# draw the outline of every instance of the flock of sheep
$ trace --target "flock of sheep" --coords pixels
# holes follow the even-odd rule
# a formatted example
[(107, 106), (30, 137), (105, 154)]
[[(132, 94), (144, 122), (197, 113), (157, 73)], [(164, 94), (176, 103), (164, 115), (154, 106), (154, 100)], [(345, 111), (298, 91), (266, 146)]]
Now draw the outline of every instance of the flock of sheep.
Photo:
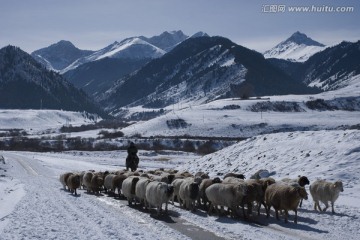
[[(260, 215), (261, 205), (265, 207), (267, 218), (270, 214), (270, 208), (274, 207), (277, 220), (279, 220), (279, 211), (284, 211), (285, 222), (288, 222), (288, 210), (296, 212), (294, 222), (297, 223), (297, 210), (301, 205), (302, 199), (307, 199), (308, 195), (304, 186), (310, 183), (306, 176), (300, 176), (294, 179), (285, 178), (277, 181), (270, 177), (261, 178), (257, 174), (246, 180), (243, 174), (228, 173), (221, 179), (217, 177), (210, 179), (207, 173), (199, 172), (195, 174), (173, 170), (158, 169), (158, 170), (130, 172), (123, 170), (111, 173), (107, 171), (103, 172), (88, 171), (79, 173), (68, 172), (60, 175), (60, 181), (65, 189), (76, 195), (76, 189), (81, 188), (98, 195), (102, 191), (125, 197), (130, 205), (140, 203), (145, 209), (155, 207), (159, 216), (165, 203), (165, 213), (170, 199), (174, 205), (175, 199), (181, 207), (193, 211), (197, 208), (205, 209), (210, 216), (214, 211), (218, 214), (226, 213), (233, 217), (238, 217), (242, 215), (246, 220), (253, 212), (253, 206), (257, 206), (257, 214)], [(342, 181), (330, 182), (323, 180), (316, 180), (309, 187), (314, 203), (314, 210), (326, 211), (330, 203), (334, 214), (334, 204), (343, 188)], [(325, 208), (321, 209), (319, 202), (325, 203)]]

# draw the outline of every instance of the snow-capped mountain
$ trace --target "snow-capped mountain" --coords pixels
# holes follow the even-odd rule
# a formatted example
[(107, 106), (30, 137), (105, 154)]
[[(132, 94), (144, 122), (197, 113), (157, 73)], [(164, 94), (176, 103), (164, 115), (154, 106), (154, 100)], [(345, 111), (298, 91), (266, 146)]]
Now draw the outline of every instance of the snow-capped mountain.
[(181, 31), (175, 31), (167, 32), (167, 31), (157, 36), (149, 38), (143, 36), (137, 37), (132, 37), (125, 39), (120, 42), (115, 41), (115, 42), (97, 51), (93, 51), (81, 50), (75, 47), (71, 42), (63, 40), (48, 47), (34, 51), (31, 55), (39, 62), (50, 70), (58, 71), (62, 74), (70, 70), (72, 70), (85, 63), (91, 62), (103, 59), (107, 57), (111, 58), (132, 59), (152, 59), (157, 58), (169, 51), (178, 44), (189, 37)]
[(190, 38), (205, 37), (210, 37), (207, 33), (200, 31), (190, 36)]
[(28, 54), (19, 48), (10, 46), (0, 49), (0, 108), (11, 109), (61, 109), (73, 111), (86, 111), (92, 113), (97, 113), (103, 116), (107, 115), (83, 92), (77, 89), (60, 75), (52, 71), (45, 69), (42, 65), (37, 62)]
[(142, 36), (140, 38), (149, 43), (167, 52), (169, 51), (178, 44), (188, 38), (188, 36), (184, 34), (181, 30), (177, 31), (169, 31), (171, 32), (166, 31), (161, 34), (158, 36), (154, 36), (150, 38), (149, 38)]
[(294, 78), (304, 82), (307, 85), (313, 87), (318, 87), (324, 91), (335, 90), (351, 85), (354, 77), (360, 74), (360, 40), (354, 43), (348, 42), (343, 42), (335, 46), (326, 49), (314, 55), (306, 62), (300, 65), (293, 75)]
[[(189, 37), (181, 31), (173, 31), (171, 32), (165, 32), (160, 35), (149, 38), (143, 37), (129, 38), (120, 43), (115, 43), (87, 57), (80, 59), (63, 71), (65, 77), (77, 87), (82, 89), (90, 95), (96, 98), (110, 88), (114, 81), (140, 68), (152, 59), (162, 56), (164, 54)], [(209, 36), (205, 33), (199, 32), (190, 37)]]
[(108, 110), (113, 110), (126, 105), (142, 105), (160, 108), (182, 101), (196, 101), (200, 103), (219, 98), (236, 96), (241, 97), (309, 92), (310, 90), (300, 83), (293, 80), (264, 59), (261, 54), (238, 45), (225, 38), (219, 37), (200, 37), (187, 39), (161, 58), (151, 61), (135, 73), (119, 80), (100, 100), (103, 105), (108, 106)]
[(310, 58), (313, 55), (318, 52), (324, 50), (326, 46), (310, 38), (304, 34), (297, 31), (290, 37), (286, 40), (280, 43), (273, 48), (264, 52), (264, 58), (277, 58), (282, 59), (299, 62), (304, 62)]
[(57, 43), (53, 44), (48, 47), (43, 48), (35, 51), (30, 54), (39, 62), (45, 66), (50, 70), (59, 71), (63, 69), (79, 58), (84, 57), (93, 53), (93, 51), (81, 50), (77, 48), (69, 41), (62, 40)]
[(151, 60), (147, 59), (128, 59), (108, 58), (108, 57), (96, 61), (85, 63), (74, 69), (70, 70), (63, 74), (66, 79), (76, 87), (85, 91), (88, 95), (93, 97), (96, 99), (98, 95), (102, 94), (110, 88), (114, 83), (118, 79), (139, 69)]
[(160, 57), (167, 52), (147, 42), (138, 37), (129, 38), (124, 40), (120, 42), (116, 42), (88, 56), (78, 59), (67, 67), (61, 71), (62, 74), (70, 70), (72, 70), (85, 63), (92, 62), (106, 58), (136, 59), (151, 59)]

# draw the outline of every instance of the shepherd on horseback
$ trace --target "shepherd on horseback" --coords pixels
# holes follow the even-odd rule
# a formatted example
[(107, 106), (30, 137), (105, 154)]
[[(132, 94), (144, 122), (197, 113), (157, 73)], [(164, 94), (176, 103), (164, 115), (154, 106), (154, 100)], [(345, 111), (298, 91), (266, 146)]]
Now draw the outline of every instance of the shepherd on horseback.
[(132, 172), (136, 171), (137, 168), (139, 163), (139, 159), (137, 155), (138, 150), (133, 142), (131, 142), (130, 145), (127, 150), (128, 154), (127, 158), (126, 159), (126, 169), (128, 172), (129, 168), (130, 168)]

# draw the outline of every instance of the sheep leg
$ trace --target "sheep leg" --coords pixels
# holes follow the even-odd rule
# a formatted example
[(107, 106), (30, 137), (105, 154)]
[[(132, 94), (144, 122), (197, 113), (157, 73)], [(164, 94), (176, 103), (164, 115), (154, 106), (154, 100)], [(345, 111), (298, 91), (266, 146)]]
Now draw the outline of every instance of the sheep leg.
[(295, 214), (295, 219), (294, 221), (297, 225), (297, 210), (294, 210)]
[(261, 205), (262, 203), (265, 207), (266, 210), (266, 206), (264, 201), (262, 201), (258, 203), (258, 217), (260, 214)]
[(194, 212), (196, 211), (196, 204), (194, 199), (192, 202), (192, 205), (191, 209), (192, 207), (191, 211)]
[(326, 207), (322, 210), (325, 212), (328, 208), (329, 207), (328, 202), (324, 202), (325, 206)]
[(279, 218), (278, 209), (275, 209), (276, 217), (277, 220), (281, 220)]
[(248, 205), (248, 217), (251, 213), (252, 215), (252, 208), (253, 204), (251, 203), (252, 202), (248, 203), (247, 207)]
[(207, 214), (208, 212), (209, 217), (212, 213), (213, 205), (211, 202), (210, 204)]
[(157, 216), (160, 216), (160, 212), (161, 206), (158, 206), (157, 209)]
[(285, 223), (288, 223), (288, 210), (284, 210), (285, 214)]
[(334, 202), (331, 202), (332, 212), (333, 215), (335, 213), (334, 208)]
[[(244, 204), (241, 204), (242, 208), (242, 212), (243, 212), (244, 219), (247, 219), (247, 215), (245, 213)], [(236, 209), (236, 208), (235, 207), (235, 209)]]
[(320, 206), (319, 201), (315, 201), (314, 208), (315, 212), (318, 208), (319, 211), (323, 211), (322, 210)]
[(301, 199), (299, 205), (300, 209), (302, 207), (302, 203), (303, 199)]
[(269, 218), (270, 214), (270, 210), (271, 206), (264, 205), (265, 207), (266, 213), (266, 217)]

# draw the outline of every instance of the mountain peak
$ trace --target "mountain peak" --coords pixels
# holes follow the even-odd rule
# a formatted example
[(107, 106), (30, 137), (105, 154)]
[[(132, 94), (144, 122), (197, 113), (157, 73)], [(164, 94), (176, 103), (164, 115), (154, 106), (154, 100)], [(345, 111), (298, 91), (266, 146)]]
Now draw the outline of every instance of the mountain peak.
[(303, 44), (309, 46), (315, 46), (324, 47), (325, 45), (318, 42), (310, 38), (305, 34), (298, 31), (297, 31), (288, 38), (285, 42), (293, 42), (300, 45)]
[(154, 36), (150, 38), (144, 37), (139, 37), (142, 39), (159, 48), (163, 50), (168, 51), (181, 42), (188, 38), (188, 36), (184, 34), (181, 30), (176, 30), (178, 31), (169, 31), (171, 32), (166, 31), (161, 34), (157, 36)]
[(207, 33), (200, 31), (196, 33), (191, 36), (190, 38), (203, 37), (209, 37), (209, 35)]
[(307, 35), (297, 31), (284, 41), (283, 41), (268, 51), (264, 52), (264, 58), (273, 58), (284, 59), (292, 61), (300, 62), (304, 62), (310, 57), (314, 54), (324, 49), (325, 49), (325, 45), (322, 44), (308, 37)]
[(73, 47), (75, 48), (74, 44), (71, 42), (67, 40), (60, 40), (60, 41), (52, 45), (56, 46), (60, 46)]
[(36, 59), (36, 60), (42, 64), (47, 68), (56, 71), (60, 71), (68, 66), (77, 59), (81, 57), (86, 56), (92, 53), (92, 51), (85, 50), (81, 50), (76, 47), (69, 41), (65, 40), (62, 40), (49, 46), (35, 51), (30, 54)]

